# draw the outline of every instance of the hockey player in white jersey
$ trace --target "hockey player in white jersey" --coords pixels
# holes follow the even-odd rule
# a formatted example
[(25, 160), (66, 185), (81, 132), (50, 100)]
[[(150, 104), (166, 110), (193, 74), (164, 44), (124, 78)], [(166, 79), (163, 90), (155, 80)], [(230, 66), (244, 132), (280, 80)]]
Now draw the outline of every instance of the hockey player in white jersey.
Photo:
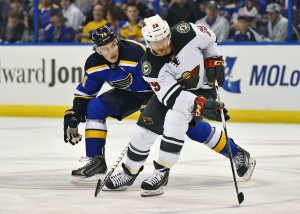
[[(142, 169), (158, 133), (163, 135), (161, 142), (158, 160), (154, 162), (155, 171), (141, 183), (141, 196), (151, 196), (163, 194), (163, 189), (167, 185), (170, 169), (178, 160), (184, 141), (185, 133), (190, 138), (204, 144), (215, 151), (227, 157), (229, 156), (226, 144), (225, 132), (220, 128), (211, 126), (208, 122), (201, 120), (203, 116), (210, 119), (220, 121), (221, 119), (218, 111), (210, 110), (216, 107), (223, 108), (222, 103), (215, 103), (216, 93), (214, 86), (215, 79), (221, 87), (224, 81), (224, 62), (217, 48), (215, 34), (205, 26), (184, 22), (179, 23), (170, 29), (167, 23), (158, 15), (145, 19), (142, 30), (143, 36), (149, 47), (143, 57), (142, 64), (144, 78), (151, 86), (156, 95), (152, 97), (139, 118), (138, 123), (133, 132), (125, 163), (122, 164), (123, 170), (108, 179), (106, 183), (106, 190), (122, 190), (133, 184), (137, 176)], [(229, 138), (232, 153), (238, 176), (249, 180), (253, 172), (256, 162), (249, 153), (237, 145)]]

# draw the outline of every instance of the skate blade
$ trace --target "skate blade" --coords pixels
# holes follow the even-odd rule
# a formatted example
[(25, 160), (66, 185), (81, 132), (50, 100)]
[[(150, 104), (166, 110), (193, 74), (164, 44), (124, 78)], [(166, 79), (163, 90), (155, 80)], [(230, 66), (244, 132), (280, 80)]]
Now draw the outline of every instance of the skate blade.
[(251, 158), (250, 159), (250, 166), (248, 170), (243, 177), (244, 181), (249, 181), (253, 173), (254, 169), (256, 165), (256, 160)]
[(104, 186), (102, 190), (103, 191), (108, 191), (106, 192), (111, 191), (117, 191), (115, 192), (119, 191), (123, 191), (127, 190), (128, 186), (124, 186), (116, 189), (110, 189), (105, 186)]
[(95, 175), (90, 177), (80, 176), (72, 176), (71, 179), (70, 183), (74, 185), (85, 186), (89, 186), (96, 185), (96, 184), (99, 179), (101, 180), (105, 177), (105, 173), (101, 174), (95, 174)]
[(146, 190), (142, 189), (140, 195), (143, 197), (149, 197), (161, 195), (164, 193), (164, 187), (162, 187), (156, 190)]

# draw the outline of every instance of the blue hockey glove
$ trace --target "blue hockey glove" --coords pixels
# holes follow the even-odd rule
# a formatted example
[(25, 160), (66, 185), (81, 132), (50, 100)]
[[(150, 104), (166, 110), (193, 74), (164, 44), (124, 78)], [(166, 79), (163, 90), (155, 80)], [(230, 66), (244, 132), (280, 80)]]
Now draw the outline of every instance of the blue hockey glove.
[(66, 111), (64, 117), (64, 140), (67, 144), (68, 142), (71, 143), (73, 145), (77, 144), (82, 138), (82, 134), (81, 136), (78, 132), (78, 125), (79, 123), (76, 115), (73, 109), (70, 109)]

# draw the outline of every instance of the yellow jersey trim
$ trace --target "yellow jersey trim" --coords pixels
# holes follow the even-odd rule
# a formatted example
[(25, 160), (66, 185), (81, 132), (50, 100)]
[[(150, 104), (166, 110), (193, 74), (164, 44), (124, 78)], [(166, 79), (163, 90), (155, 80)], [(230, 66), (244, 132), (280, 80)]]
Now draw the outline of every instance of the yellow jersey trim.
[(86, 73), (91, 74), (89, 73), (99, 72), (106, 69), (110, 69), (109, 68), (105, 63), (104, 65), (96, 66), (90, 68), (86, 70)]

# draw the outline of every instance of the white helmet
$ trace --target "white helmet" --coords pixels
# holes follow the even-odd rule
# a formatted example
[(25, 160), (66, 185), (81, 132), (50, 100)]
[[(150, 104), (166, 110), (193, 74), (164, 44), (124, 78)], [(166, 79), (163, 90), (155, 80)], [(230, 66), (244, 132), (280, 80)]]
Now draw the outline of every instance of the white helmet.
[(144, 21), (142, 29), (142, 33), (144, 38), (147, 42), (156, 41), (162, 40), (163, 39), (170, 35), (170, 28), (167, 22), (161, 18), (157, 13), (156, 15), (148, 18), (145, 18)]

